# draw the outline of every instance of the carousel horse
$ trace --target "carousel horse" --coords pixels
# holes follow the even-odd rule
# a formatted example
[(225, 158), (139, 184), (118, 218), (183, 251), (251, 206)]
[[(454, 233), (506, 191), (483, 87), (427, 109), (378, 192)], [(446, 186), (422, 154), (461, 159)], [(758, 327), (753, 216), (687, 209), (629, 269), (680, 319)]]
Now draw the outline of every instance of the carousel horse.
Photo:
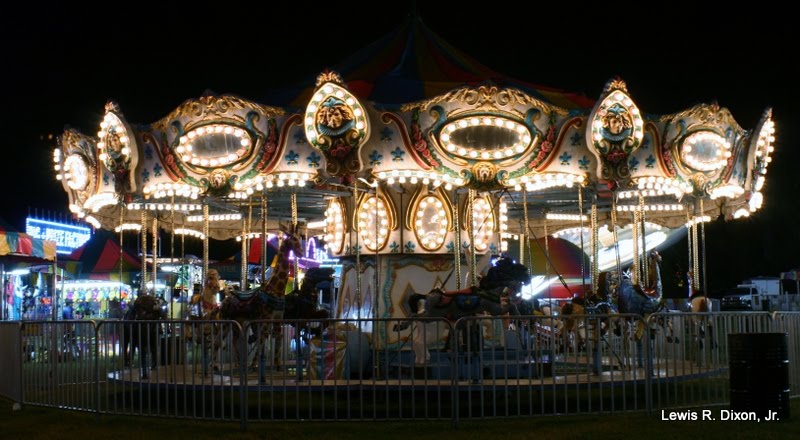
[(691, 333), (699, 349), (702, 350), (705, 348), (705, 339), (707, 335), (712, 342), (712, 348), (717, 346), (713, 339), (713, 331), (712, 318), (708, 315), (711, 311), (711, 300), (700, 290), (693, 291), (689, 302), (690, 310), (693, 315), (690, 321), (691, 329)]
[(184, 335), (187, 341), (193, 342), (199, 346), (202, 354), (203, 374), (208, 374), (208, 364), (211, 358), (209, 354), (211, 350), (219, 347), (218, 326), (213, 322), (220, 319), (220, 308), (217, 302), (217, 296), (221, 288), (220, 277), (217, 269), (208, 269), (205, 282), (201, 291), (193, 295), (189, 303), (189, 309), (188, 324), (184, 326)]
[[(290, 251), (298, 256), (303, 254), (302, 242), (301, 237), (296, 229), (291, 229), (282, 241), (278, 250), (276, 266), (269, 279), (259, 287), (248, 291), (235, 291), (225, 296), (220, 307), (220, 315), (221, 319), (237, 321), (243, 330), (247, 330), (247, 325), (250, 321), (267, 320), (283, 320), (286, 307), (285, 291), (289, 278), (290, 270), (293, 264), (289, 257)], [(264, 345), (269, 337), (273, 337), (275, 347), (274, 352), (274, 366), (281, 369), (281, 345), (282, 339), (280, 322), (258, 324), (252, 328), (255, 333), (246, 338), (248, 343), (257, 342), (259, 356), (254, 357), (250, 367), (254, 369), (256, 362), (260, 360), (259, 366), (260, 380), (264, 380), (264, 366), (265, 362)], [(233, 347), (239, 347), (239, 340), (242, 336), (236, 328), (233, 332)], [(242, 362), (248, 361), (244, 358)]]
[(322, 282), (329, 282), (333, 280), (334, 269), (329, 267), (318, 267), (309, 269), (305, 274), (299, 290), (295, 290), (286, 296), (286, 305), (283, 318), (287, 320), (292, 320), (291, 324), (295, 326), (302, 336), (309, 335), (319, 336), (322, 330), (323, 323), (312, 330), (309, 321), (321, 321), (330, 318), (328, 311), (318, 307), (318, 302), (319, 298), (318, 294), (317, 285)]
[[(147, 379), (149, 375), (148, 370), (155, 367), (161, 333), (161, 325), (157, 321), (167, 318), (163, 300), (147, 294), (140, 294), (134, 302), (130, 305), (123, 318), (122, 328), (121, 337), (121, 349), (126, 367), (130, 364), (136, 350), (139, 354), (140, 374), (142, 379)], [(141, 323), (137, 323), (132, 321), (149, 321)]]
[[(520, 292), (522, 285), (530, 282), (530, 276), (527, 267), (521, 264), (515, 263), (510, 258), (501, 258), (489, 270), (486, 276), (482, 277), (478, 286), (474, 286), (458, 291), (445, 291), (436, 287), (427, 294), (412, 294), (409, 299), (409, 306), (412, 312), (418, 317), (431, 317), (444, 318), (450, 322), (454, 322), (463, 317), (483, 315), (490, 315), (495, 316), (508, 314), (519, 315), (519, 311), (511, 299)], [(413, 345), (417, 365), (423, 365), (430, 360), (430, 354), (421, 335), (420, 325), (416, 325), (414, 330)], [(476, 343), (470, 345), (474, 348), (480, 344)], [(448, 344), (452, 338), (448, 335)], [(474, 335), (480, 334), (476, 331)]]
[[(616, 292), (618, 311), (623, 314), (633, 314), (642, 316), (646, 320), (650, 314), (667, 311), (663, 297), (663, 291), (660, 274), (659, 264), (661, 258), (657, 251), (653, 250), (648, 256), (649, 276), (645, 285), (632, 283), (629, 273), (624, 273), (615, 288), (610, 288), (609, 291)], [(643, 352), (641, 340), (645, 332), (645, 327), (641, 320), (636, 320), (633, 332), (633, 339), (636, 343), (638, 353), (637, 362), (639, 367), (643, 367)], [(652, 340), (655, 336), (654, 329), (650, 329), (649, 334)], [(669, 331), (669, 323), (662, 322), (666, 330)]]
[[(584, 297), (577, 297), (563, 305), (560, 312), (563, 318), (561, 343), (565, 352), (571, 346), (575, 353), (589, 348), (593, 355), (593, 363), (592, 370), (594, 374), (600, 374), (602, 364), (600, 347), (603, 342), (608, 343), (606, 336), (610, 329), (614, 329), (617, 334), (620, 329), (619, 322), (611, 317), (618, 313), (603, 286), (601, 277), (600, 289), (596, 292), (590, 292)], [(618, 361), (622, 362), (617, 355)], [(587, 345), (590, 340), (591, 344)]]

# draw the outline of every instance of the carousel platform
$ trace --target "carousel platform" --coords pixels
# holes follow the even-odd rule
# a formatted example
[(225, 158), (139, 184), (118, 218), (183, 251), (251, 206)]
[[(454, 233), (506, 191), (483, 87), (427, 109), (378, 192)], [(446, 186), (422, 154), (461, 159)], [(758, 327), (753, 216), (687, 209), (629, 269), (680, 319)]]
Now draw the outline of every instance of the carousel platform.
[[(590, 358), (585, 356), (557, 356), (547, 353), (538, 360), (527, 358), (508, 359), (508, 353), (502, 359), (484, 354), (459, 356), (457, 363), (457, 376), (453, 376), (453, 361), (450, 353), (431, 353), (431, 362), (423, 367), (414, 367), (412, 354), (410, 363), (392, 362), (382, 372), (378, 366), (371, 372), (355, 372), (346, 377), (341, 375), (323, 376), (315, 373), (304, 366), (299, 371), (296, 365), (289, 364), (280, 370), (267, 368), (262, 381), (257, 370), (248, 370), (244, 380), (238, 369), (226, 364), (218, 371), (204, 371), (196, 365), (186, 364), (163, 365), (150, 369), (144, 378), (139, 368), (131, 367), (107, 373), (108, 382), (129, 386), (152, 387), (169, 387), (203, 389), (210, 387), (247, 387), (252, 391), (322, 390), (330, 388), (365, 389), (394, 389), (433, 388), (446, 389), (454, 386), (471, 388), (515, 386), (513, 387), (574, 386), (596, 385), (601, 386), (618, 386), (644, 384), (647, 379), (646, 370), (641, 367), (621, 365), (616, 359), (603, 357), (600, 372), (595, 372)], [(682, 381), (724, 375), (728, 368), (699, 368), (694, 361), (674, 361), (668, 362), (654, 362), (651, 380), (661, 382)]]

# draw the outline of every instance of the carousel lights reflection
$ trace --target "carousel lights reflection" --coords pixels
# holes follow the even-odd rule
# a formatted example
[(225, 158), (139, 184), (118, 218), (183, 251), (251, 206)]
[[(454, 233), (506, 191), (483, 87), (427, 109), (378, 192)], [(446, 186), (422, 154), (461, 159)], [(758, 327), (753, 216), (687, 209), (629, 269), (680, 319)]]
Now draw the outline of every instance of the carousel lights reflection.
[[(500, 159), (522, 153), (532, 143), (532, 137), (528, 128), (521, 124), (502, 117), (474, 116), (447, 123), (440, 134), (439, 140), (447, 151), (456, 155), (476, 159)], [(456, 132), (462, 130), (478, 126), (495, 127), (507, 130), (516, 134), (516, 142), (491, 151), (481, 148), (470, 148), (458, 144), (454, 139)]]
[(763, 193), (756, 191), (751, 194), (750, 199), (748, 205), (750, 212), (754, 212), (761, 208), (763, 201)]
[(141, 224), (133, 223), (123, 223), (115, 228), (115, 232), (128, 231), (137, 231), (137, 232), (141, 230)]
[(314, 174), (310, 173), (294, 172), (282, 172), (270, 174), (266, 176), (259, 175), (254, 178), (235, 183), (234, 188), (237, 192), (241, 192), (247, 195), (251, 195), (256, 191), (261, 191), (265, 189), (288, 186), (293, 187), (302, 187), (306, 186), (308, 181), (314, 179)]
[(152, 211), (194, 211), (199, 210), (203, 207), (199, 204), (183, 204), (175, 203), (177, 204), (165, 203), (130, 203), (126, 205), (128, 210), (143, 210), (141, 209)]
[(325, 237), (325, 241), (331, 244), (334, 252), (340, 252), (343, 241), (344, 231), (343, 208), (340, 202), (334, 199), (331, 202), (325, 212), (325, 229), (326, 233)]
[(83, 209), (90, 210), (93, 212), (98, 212), (102, 208), (106, 206), (111, 206), (117, 204), (119, 200), (116, 194), (112, 193), (105, 192), (103, 193), (97, 194), (90, 197), (84, 202)]
[(546, 173), (542, 174), (524, 175), (518, 179), (506, 179), (505, 185), (513, 187), (517, 191), (522, 190), (523, 184), (527, 191), (534, 191), (556, 187), (565, 187), (570, 188), (577, 184), (582, 184), (586, 178), (582, 175), (565, 173)]
[(475, 234), (474, 240), (475, 251), (482, 252), (488, 249), (490, 243), (494, 233), (494, 228), (495, 220), (491, 205), (486, 198), (476, 198), (473, 203), (473, 219), (472, 223)]
[(383, 247), (388, 237), (389, 229), (389, 219), (384, 201), (379, 197), (371, 196), (362, 203), (358, 211), (358, 228), (359, 234), (363, 243), (369, 250), (373, 251)]
[[(698, 131), (688, 136), (684, 141), (681, 148), (683, 160), (691, 167), (697, 170), (706, 171), (711, 171), (716, 170), (725, 166), (729, 157), (731, 156), (731, 144), (723, 137), (715, 133), (708, 131)], [(708, 159), (708, 155), (713, 156)]]
[(96, 229), (98, 229), (102, 226), (98, 219), (90, 215), (86, 215), (88, 216), (85, 216), (84, 221), (89, 224)]
[(200, 188), (186, 184), (168, 183), (159, 183), (155, 184), (147, 185), (142, 189), (146, 197), (160, 198), (176, 196), (179, 197), (187, 197), (193, 199), (197, 199), (200, 191)]
[(205, 234), (199, 231), (191, 229), (185, 228), (176, 228), (174, 231), (175, 234), (178, 235), (190, 236), (202, 239), (205, 239)]
[(715, 188), (709, 192), (709, 197), (713, 200), (718, 198), (723, 197), (734, 199), (744, 194), (744, 189), (737, 185), (726, 185)]
[[(247, 132), (243, 129), (229, 125), (219, 124), (213, 124), (195, 128), (180, 137), (179, 144), (175, 150), (181, 157), (184, 162), (205, 167), (212, 167), (223, 166), (237, 161), (246, 155), (252, 142)], [(227, 136), (233, 136), (237, 144), (232, 147), (239, 147), (235, 151), (225, 155), (209, 158), (196, 155), (194, 149), (192, 142), (199, 141), (200, 139), (212, 135), (226, 135), (226, 145), (227, 143)]]
[(443, 202), (437, 197), (433, 195), (428, 195), (421, 200), (417, 209), (415, 224), (415, 232), (423, 248), (427, 250), (433, 250), (437, 249), (443, 244), (449, 225), (449, 221), (447, 217)]
[(390, 185), (397, 183), (403, 184), (408, 183), (414, 184), (421, 183), (426, 185), (431, 184), (435, 187), (440, 187), (443, 183), (448, 191), (454, 186), (462, 186), (466, 183), (463, 178), (451, 176), (433, 171), (409, 170), (404, 170), (394, 169), (390, 171), (382, 171), (376, 174), (378, 179), (384, 181)]
[(635, 190), (619, 192), (619, 199), (637, 198), (639, 196), (650, 197), (668, 195), (672, 195), (677, 198), (681, 198), (683, 195), (692, 191), (692, 185), (688, 182), (683, 182), (677, 179), (667, 178), (660, 176), (647, 176), (634, 179), (634, 183), (638, 188)]
[(772, 161), (771, 154), (774, 150), (773, 144), (775, 140), (775, 130), (774, 121), (770, 118), (765, 121), (761, 130), (757, 141), (756, 156), (757, 164), (759, 173), (765, 174), (768, 164)]
[(588, 216), (584, 215), (575, 214), (553, 213), (547, 213), (544, 217), (548, 220), (563, 221), (578, 221), (582, 220), (584, 221), (588, 221)]
[(684, 223), (686, 228), (690, 228), (694, 225), (702, 223), (707, 223), (711, 221), (711, 217), (706, 215), (702, 215), (704, 216), (699, 216), (695, 217), (688, 222)]
[[(681, 211), (685, 209), (685, 206), (680, 204), (648, 204), (641, 207), (645, 211), (657, 212), (661, 211), (665, 212), (670, 211)], [(619, 212), (631, 212), (638, 211), (640, 207), (639, 205), (617, 205), (615, 209)]]
[[(212, 214), (208, 216), (208, 220), (212, 222), (220, 221), (241, 220), (242, 216), (241, 213), (229, 213), (227, 214)], [(185, 217), (187, 222), (201, 222), (204, 220), (204, 216), (200, 215), (193, 215)]]

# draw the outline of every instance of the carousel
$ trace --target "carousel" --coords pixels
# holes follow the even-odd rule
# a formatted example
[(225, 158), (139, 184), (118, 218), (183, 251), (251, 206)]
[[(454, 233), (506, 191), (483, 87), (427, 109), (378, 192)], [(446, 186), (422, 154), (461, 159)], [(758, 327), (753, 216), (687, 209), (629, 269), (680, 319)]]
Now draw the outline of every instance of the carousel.
[[(203, 241), (203, 274), (208, 273), (209, 238), (241, 240), (242, 255), (249, 255), (254, 242), (263, 247), (261, 267), (267, 267), (267, 240), (254, 240), (286, 230), (299, 232), (304, 243), (316, 236), (330, 257), (342, 264), (334, 317), (371, 319), (411, 317), (409, 298), (438, 286), (453, 291), (477, 284), (491, 256), (505, 254), (528, 267), (544, 265), (544, 284), (564, 284), (558, 265), (533, 261), (551, 254), (548, 248), (556, 239), (569, 241), (589, 257), (564, 287), (570, 295), (580, 296), (597, 289), (600, 271), (629, 268), (633, 282), (648, 279), (647, 253), (669, 243), (671, 237), (688, 233), (691, 282), (697, 289), (704, 283), (704, 223), (720, 216), (733, 220), (755, 214), (763, 203), (762, 190), (773, 150), (775, 128), (769, 108), (754, 128), (742, 128), (727, 109), (715, 103), (701, 104), (672, 114), (650, 115), (621, 78), (612, 78), (594, 99), (489, 75), (485, 81), (437, 82), (409, 96), (376, 101), (355, 68), (343, 75), (325, 70), (294, 102), (261, 102), (231, 95), (206, 95), (189, 99), (155, 122), (128, 121), (121, 106), (110, 100), (95, 134), (66, 129), (52, 155), (55, 174), (68, 194), (70, 212), (96, 228), (140, 231), (141, 247), (157, 253), (160, 232)], [(242, 257), (241, 286), (247, 286), (246, 259)], [(266, 283), (269, 271), (261, 270), (261, 283)], [(288, 260), (296, 272), (298, 258)]]

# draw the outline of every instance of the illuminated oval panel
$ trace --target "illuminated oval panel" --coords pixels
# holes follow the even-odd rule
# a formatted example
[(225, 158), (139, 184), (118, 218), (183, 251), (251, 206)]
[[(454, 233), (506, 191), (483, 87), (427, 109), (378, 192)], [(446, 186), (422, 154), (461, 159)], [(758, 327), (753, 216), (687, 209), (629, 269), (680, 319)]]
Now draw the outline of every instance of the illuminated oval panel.
[(363, 201), (359, 207), (357, 216), (358, 224), (358, 231), (361, 243), (370, 251), (378, 250), (384, 247), (388, 238), (389, 232), (389, 219), (385, 201), (381, 198), (370, 196)]
[(227, 165), (249, 157), (254, 143), (247, 131), (241, 128), (223, 124), (214, 124), (194, 128), (181, 137), (175, 151), (181, 158), (183, 162), (195, 166), (210, 168)]
[(66, 159), (64, 163), (64, 177), (68, 186), (72, 189), (80, 191), (84, 190), (88, 186), (90, 177), (89, 174), (90, 173), (89, 168), (84, 157), (78, 154), (71, 154)]
[(726, 166), (728, 158), (731, 156), (731, 145), (721, 136), (715, 133), (708, 131), (699, 131), (691, 134), (684, 139), (681, 145), (680, 157), (684, 164), (696, 170), (703, 171), (714, 171)]
[(476, 198), (473, 203), (473, 225), (475, 250), (478, 252), (483, 252), (487, 250), (493, 236), (495, 220), (491, 204), (487, 198)]
[(335, 199), (334, 198), (329, 205), (325, 213), (326, 228), (326, 241), (331, 250), (335, 254), (342, 253), (344, 241), (344, 210), (340, 201)]
[(440, 143), (447, 152), (453, 155), (467, 159), (495, 160), (508, 158), (522, 153), (531, 145), (533, 138), (528, 127), (506, 118), (495, 116), (472, 116), (453, 121), (445, 125), (439, 135)]
[(99, 141), (97, 145), (100, 159), (112, 173), (117, 171), (121, 168), (127, 168), (130, 158), (132, 150), (132, 141), (125, 125), (121, 119), (115, 113), (109, 112), (104, 115), (103, 122), (100, 123), (101, 129), (98, 133)]
[(442, 200), (437, 197), (432, 195), (428, 195), (421, 199), (416, 210), (415, 217), (414, 232), (421, 246), (426, 250), (431, 251), (439, 249), (444, 242), (449, 225), (449, 221), (445, 210), (445, 206)]

